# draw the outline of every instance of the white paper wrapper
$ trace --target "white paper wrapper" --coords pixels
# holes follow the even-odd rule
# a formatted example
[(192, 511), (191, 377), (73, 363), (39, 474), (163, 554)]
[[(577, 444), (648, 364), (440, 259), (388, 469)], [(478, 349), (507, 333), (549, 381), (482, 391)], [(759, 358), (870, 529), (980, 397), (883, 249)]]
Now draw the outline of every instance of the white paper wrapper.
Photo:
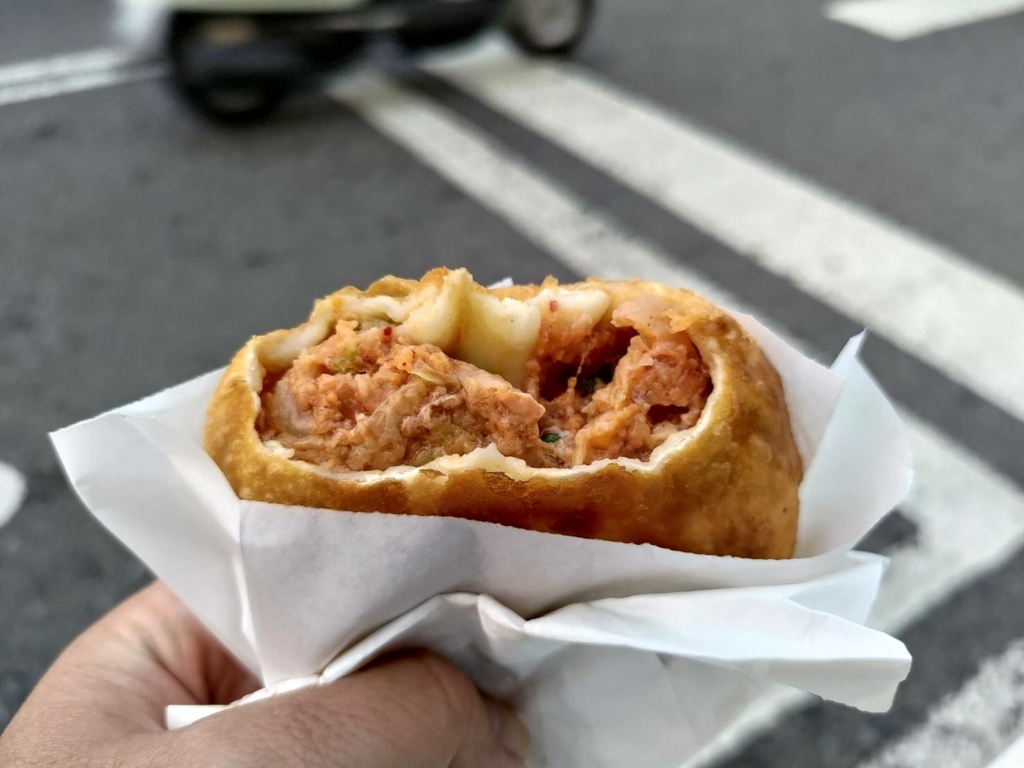
[[(861, 338), (852, 340), (831, 371), (803, 357), (749, 317), (736, 315), (783, 377), (797, 441), (809, 469), (802, 487), (798, 558), (785, 561), (760, 561), (686, 554), (653, 547), (577, 539), (458, 519), (337, 512), (239, 501), (201, 443), (207, 404), (219, 378), (219, 371), (57, 432), (52, 438), (72, 484), (92, 513), (177, 592), (214, 633), (269, 686), (255, 697), (337, 679), (387, 651), (407, 647), (428, 647), (450, 658), (486, 692), (515, 703), (534, 737), (531, 765), (558, 768), (674, 768), (712, 740), (772, 681), (871, 711), (885, 711), (911, 663), (903, 643), (863, 625), (876, 594), (886, 560), (849, 549), (908, 491), (910, 454), (896, 413), (856, 357)], [(177, 727), (218, 710), (214, 707), (171, 707), (167, 724)]]
[(26, 492), (26, 483), (24, 477), (15, 468), (0, 461), (0, 527), (6, 524), (15, 514), (23, 502)]

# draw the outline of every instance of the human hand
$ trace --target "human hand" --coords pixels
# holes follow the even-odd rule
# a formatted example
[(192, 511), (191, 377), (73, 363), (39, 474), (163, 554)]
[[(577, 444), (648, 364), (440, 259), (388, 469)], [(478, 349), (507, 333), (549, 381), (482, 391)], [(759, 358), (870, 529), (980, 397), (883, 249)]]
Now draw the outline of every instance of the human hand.
[(370, 667), (332, 684), (314, 687), (229, 709), (172, 732), (164, 728), (164, 708), (170, 704), (227, 704), (258, 688), (260, 684), (197, 621), (167, 587), (157, 582), (126, 601), (75, 640), (53, 665), (0, 738), (0, 765), (11, 768), (80, 766), (84, 768), (179, 768), (183, 766), (334, 768), (509, 768), (522, 765), (528, 741), (526, 730), (508, 708), (482, 697), (468, 680), (443, 659), (426, 653), (407, 655)]

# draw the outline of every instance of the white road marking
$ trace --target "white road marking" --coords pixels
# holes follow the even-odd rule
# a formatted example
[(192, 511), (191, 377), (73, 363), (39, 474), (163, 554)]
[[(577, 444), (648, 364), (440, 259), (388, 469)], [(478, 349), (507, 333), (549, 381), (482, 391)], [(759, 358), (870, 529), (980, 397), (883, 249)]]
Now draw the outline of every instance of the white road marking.
[(1015, 415), (1024, 420), (1024, 296), (1001, 279), (955, 254), (746, 150), (603, 81), (571, 64), (524, 58), (496, 39), (460, 54), (428, 59), (425, 68), (445, 77), (494, 108), (583, 159), (768, 270), (785, 277), (807, 293), (827, 303)]
[[(915, 461), (915, 484), (900, 510), (918, 526), (918, 541), (891, 553), (891, 562), (873, 612), (871, 625), (895, 633), (929, 612), (950, 592), (976, 575), (1001, 565), (1024, 544), (1024, 498), (1012, 484), (957, 446), (931, 426), (902, 411)], [(784, 713), (814, 700), (794, 690), (781, 689), (758, 703), (714, 749), (708, 751), (696, 765), (707, 765), (740, 748), (748, 739), (770, 727)], [(1024, 704), (1024, 685), (1006, 693), (1004, 697)], [(906, 766), (942, 766), (937, 762), (917, 759)], [(961, 768), (959, 763), (949, 762), (950, 768)], [(911, 674), (928, 674), (919, 670)]]
[(130, 52), (117, 49), (99, 49), (95, 50), (4, 66), (0, 66), (0, 106), (25, 102), (159, 77), (165, 72), (163, 65), (148, 63), (138, 63)]
[[(1006, 728), (1016, 728), (1021, 718), (1020, 706), (1024, 698), (1024, 640), (1017, 640), (1001, 655), (985, 661), (975, 677), (932, 709), (925, 722), (908, 734), (883, 750), (876, 758), (863, 762), (858, 768), (906, 768), (910, 766), (927, 766), (931, 768), (979, 768), (1001, 766), (1019, 768), (1024, 762), (1013, 762), (1013, 755), (1004, 755), (994, 766), (991, 761), (998, 757), (1007, 739)], [(1017, 756), (1024, 756), (1024, 751), (1018, 745)]]
[(128, 70), (99, 71), (39, 82), (6, 87), (0, 87), (0, 106), (15, 104), (134, 82), (156, 79), (164, 75), (164, 68), (157, 64)]
[(62, 77), (73, 76), (122, 68), (131, 63), (131, 55), (123, 50), (109, 48), (86, 51), (8, 65), (0, 66), (0, 88)]
[[(891, 562), (873, 612), (871, 625), (895, 633), (929, 612), (944, 597), (972, 577), (1002, 564), (1024, 544), (1024, 497), (1009, 482), (970, 455), (961, 450), (933, 428), (904, 412), (900, 413), (907, 427), (915, 462), (915, 484), (900, 510), (918, 526), (918, 541), (891, 553)], [(738, 752), (750, 739), (767, 730), (786, 713), (812, 702), (814, 698), (793, 690), (780, 688), (756, 703), (732, 729), (688, 766), (708, 768), (725, 756)], [(988, 713), (995, 722), (1003, 712), (997, 705), (1005, 699), (1024, 704), (1024, 687), (1016, 686), (1013, 691), (1005, 691), (1002, 698), (994, 698)], [(904, 765), (961, 768), (958, 762), (942, 763), (916, 759)]]
[[(691, 288), (719, 304), (740, 311), (752, 311), (728, 291), (691, 272), (651, 245), (620, 231), (559, 184), (495, 144), (449, 110), (380, 76), (366, 75), (339, 81), (329, 92), (358, 111), (375, 128), (401, 146), (574, 272), (613, 279), (637, 276)], [(1024, 539), (1024, 499), (1010, 483), (926, 425), (904, 415), (917, 461), (915, 488), (901, 510), (920, 527), (919, 544), (894, 554), (874, 623), (892, 632), (914, 620), (964, 580), (1004, 561)], [(788, 690), (766, 700), (722, 742), (727, 747), (775, 722), (783, 710), (808, 700)], [(804, 350), (810, 345), (789, 339)]]
[(875, 607), (873, 624), (896, 631), (929, 612), (944, 596), (969, 579), (1002, 563), (1024, 544), (1024, 497), (1014, 485), (929, 425), (903, 411), (915, 464), (916, 483), (901, 510), (919, 527), (919, 541), (894, 555), (886, 579), (886, 586)]
[(0, 462), (0, 527), (4, 526), (14, 515), (20, 507), (26, 494), (27, 487), (24, 477), (13, 467), (4, 463)]
[[(679, 283), (681, 271), (668, 257), (614, 228), (554, 181), (505, 152), (450, 111), (381, 76), (368, 74), (341, 78), (327, 92), (356, 109), (374, 127), (413, 154), (440, 175), (505, 220), (564, 265), (580, 274), (592, 274), (611, 279), (628, 279), (640, 274), (651, 280)], [(719, 287), (693, 274), (684, 275), (689, 287), (722, 304), (736, 306), (740, 303)]]
[(824, 12), (829, 19), (856, 27), (891, 40), (901, 41), (960, 26), (1009, 15), (1024, 10), (1024, 0), (844, 0), (828, 4)]
[[(498, 147), (450, 111), (383, 78), (369, 75), (340, 81), (331, 93), (355, 108), (373, 126), (406, 149), (576, 273), (615, 279), (642, 277), (688, 287), (725, 306), (742, 311), (758, 313), (728, 291), (679, 265), (658, 249), (615, 228), (560, 185)], [(966, 576), (997, 562), (1024, 541), (1024, 498), (1007, 480), (929, 426), (903, 412), (915, 456), (916, 485), (901, 510), (921, 528), (918, 545), (896, 557), (888, 578), (899, 583), (879, 603), (876, 622), (888, 629), (898, 628), (918, 617)], [(805, 340), (789, 340), (806, 351), (810, 345)]]
[(1019, 768), (1024, 765), (1024, 737), (1022, 737), (1002, 753), (998, 757), (988, 768)]

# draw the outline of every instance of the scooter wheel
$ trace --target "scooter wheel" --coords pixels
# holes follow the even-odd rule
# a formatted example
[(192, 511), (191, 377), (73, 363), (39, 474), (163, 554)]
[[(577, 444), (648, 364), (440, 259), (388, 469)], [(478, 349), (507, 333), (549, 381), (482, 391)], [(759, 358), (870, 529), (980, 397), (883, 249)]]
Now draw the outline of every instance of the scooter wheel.
[(506, 25), (508, 31), (514, 42), (522, 49), (530, 54), (555, 55), (569, 54), (581, 43), (588, 30), (595, 11), (595, 0), (512, 0)]
[(275, 112), (292, 88), (292, 84), (286, 77), (218, 70), (204, 65), (203, 55), (218, 48), (255, 42), (258, 36), (258, 29), (254, 20), (241, 16), (214, 17), (203, 14), (178, 13), (171, 19), (168, 46), (173, 86), (183, 100), (205, 117), (224, 124), (239, 125), (252, 123), (265, 119)]

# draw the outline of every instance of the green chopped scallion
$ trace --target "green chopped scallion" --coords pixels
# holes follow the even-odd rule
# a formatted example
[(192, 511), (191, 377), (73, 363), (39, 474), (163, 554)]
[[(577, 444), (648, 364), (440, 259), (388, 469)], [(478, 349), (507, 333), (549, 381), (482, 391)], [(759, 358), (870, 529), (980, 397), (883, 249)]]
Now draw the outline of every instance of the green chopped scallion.
[(356, 366), (359, 355), (357, 344), (353, 341), (347, 344), (338, 356), (334, 358), (328, 363), (328, 367), (336, 373), (343, 374), (351, 372)]
[(594, 375), (584, 376), (579, 379), (577, 384), (577, 388), (583, 395), (592, 395), (598, 387), (604, 384), (598, 377)]

